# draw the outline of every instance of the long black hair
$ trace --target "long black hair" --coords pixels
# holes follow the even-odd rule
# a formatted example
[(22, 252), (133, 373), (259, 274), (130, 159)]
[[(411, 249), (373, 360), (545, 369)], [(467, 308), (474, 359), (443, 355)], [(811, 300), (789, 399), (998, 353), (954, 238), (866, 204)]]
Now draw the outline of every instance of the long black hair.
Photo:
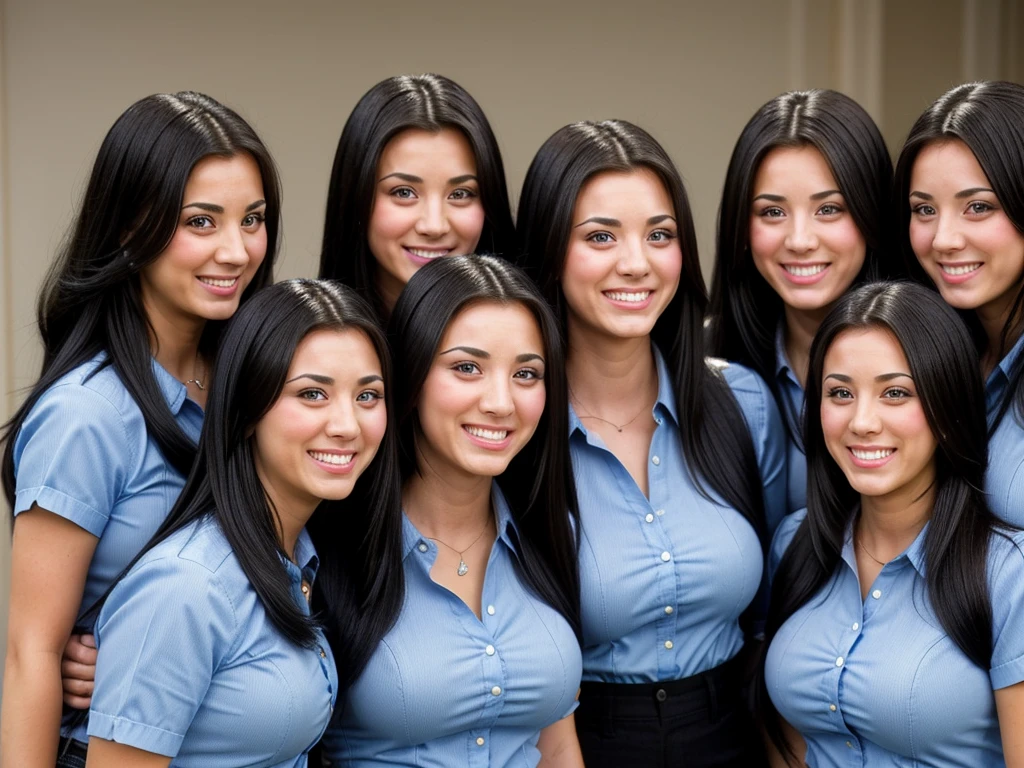
[[(822, 379), (825, 357), (836, 338), (846, 331), (881, 328), (893, 334), (903, 349), (928, 425), (938, 444), (935, 455), (934, 506), (925, 539), (926, 582), (928, 598), (942, 627), (970, 660), (988, 670), (992, 651), (992, 618), (985, 564), (991, 534), (1006, 527), (989, 510), (982, 489), (988, 459), (984, 392), (978, 372), (978, 358), (968, 331), (952, 309), (936, 293), (912, 282), (868, 283), (845, 295), (822, 323), (812, 345), (806, 392), (805, 441), (808, 465), (808, 509), (774, 576), (766, 633), (765, 649), (785, 621), (828, 583), (838, 568), (846, 534), (858, 512), (860, 498), (828, 451), (821, 424)], [(776, 746), (787, 749), (774, 706), (765, 692), (762, 667), (762, 705), (766, 710), (765, 725)]]
[(692, 213), (682, 179), (664, 149), (643, 129), (624, 121), (586, 122), (571, 124), (559, 130), (542, 145), (528, 170), (520, 201), (518, 219), (520, 264), (530, 273), (561, 318), (564, 332), (567, 308), (559, 280), (563, 271), (576, 201), (583, 185), (599, 173), (650, 169), (661, 181), (673, 202), (683, 257), (679, 290), (655, 324), (651, 337), (665, 358), (674, 386), (674, 393), (681, 420), (681, 442), (687, 466), (702, 494), (708, 486), (740, 512), (763, 538), (765, 531), (763, 488), (751, 435), (735, 398), (723, 378), (706, 364), (703, 322), (708, 297), (699, 264)]
[[(159, 257), (173, 237), (178, 224), (185, 188), (194, 166), (203, 158), (250, 154), (260, 170), (266, 203), (267, 252), (241, 299), (243, 303), (260, 288), (272, 282), (272, 271), (278, 245), (280, 212), (280, 187), (275, 164), (260, 138), (240, 116), (208, 96), (192, 92), (151, 95), (134, 103), (118, 118), (101, 144), (76, 220), (41, 290), (36, 316), (44, 347), (42, 371), (30, 394), (5, 427), (2, 478), (7, 498), (12, 507), (15, 490), (13, 438), (38, 399), (58, 379), (103, 351), (143, 414), (148, 432), (170, 465), (187, 476), (195, 455), (195, 445), (176, 423), (153, 374), (149, 322), (141, 300), (139, 272)], [(214, 356), (223, 321), (207, 322), (199, 347), (209, 358)]]
[(760, 165), (769, 152), (779, 147), (813, 147), (821, 154), (832, 173), (867, 247), (863, 265), (852, 285), (896, 275), (891, 264), (884, 263), (890, 234), (888, 197), (894, 170), (884, 139), (873, 120), (857, 102), (833, 89), (785, 92), (763, 105), (745, 126), (733, 150), (726, 177), (718, 216), (715, 263), (709, 305), (711, 354), (755, 369), (772, 390), (788, 431), (799, 421), (799, 414), (791, 414), (775, 378), (775, 334), (784, 310), (782, 300), (757, 270), (750, 251), (750, 224), (754, 182)]
[[(911, 210), (909, 201), (910, 181), (915, 160), (925, 146), (935, 142), (960, 140), (969, 148), (982, 168), (1006, 214), (1018, 232), (1024, 234), (1024, 86), (1016, 83), (995, 81), (963, 84), (950, 90), (932, 104), (915, 122), (901, 152), (896, 166), (893, 206), (900, 231), (899, 238), (909, 273), (925, 285), (933, 285), (916, 259), (910, 242), (909, 229)], [(994, 431), (1013, 405), (1018, 422), (1024, 423), (1024, 355), (1020, 355), (1010, 375), (1010, 382), (990, 430)], [(1006, 355), (1012, 338), (1019, 335), (1024, 324), (1024, 278), (1015, 299), (1001, 336), (997, 359)], [(970, 330), (980, 354), (986, 351), (990, 341), (974, 311), (957, 310)]]
[(297, 279), (280, 282), (257, 293), (228, 323), (218, 355), (196, 462), (177, 501), (163, 524), (132, 564), (156, 544), (208, 514), (216, 520), (276, 629), (289, 641), (304, 646), (315, 645), (314, 628), (321, 617), (337, 663), (341, 691), (354, 681), (399, 612), (405, 584), (393, 574), (401, 572), (401, 500), (394, 425), (391, 418), (376, 455), (346, 500), (322, 500), (307, 525), (320, 562), (312, 603), (322, 616), (306, 616), (295, 602), (283, 561), (276, 514), (259, 479), (254, 460), (255, 426), (280, 397), (296, 347), (308, 334), (321, 330), (359, 330), (372, 344), (380, 361), (385, 387), (385, 404), (390, 410), (391, 368), (388, 344), (371, 308), (353, 291), (334, 281)]
[(352, 287), (373, 303), (382, 317), (387, 317), (375, 287), (376, 261), (369, 247), (367, 232), (373, 204), (377, 167), (382, 153), (389, 141), (402, 131), (416, 129), (436, 133), (446, 128), (458, 130), (468, 141), (474, 154), (485, 222), (476, 251), (504, 255), (509, 254), (514, 244), (514, 230), (504, 168), (495, 136), (481, 108), (467, 91), (448, 78), (433, 74), (394, 76), (377, 83), (359, 101), (346, 122), (337, 146), (328, 191), (319, 276), (339, 280)]
[(536, 319), (544, 344), (546, 405), (535, 433), (496, 481), (507, 501), (518, 530), (518, 558), (515, 565), (527, 586), (566, 618), (576, 634), (581, 638), (580, 593), (578, 566), (578, 507), (569, 453), (568, 407), (564, 352), (557, 322), (545, 301), (528, 277), (508, 262), (495, 257), (471, 255), (434, 260), (416, 272), (400, 296), (392, 315), (388, 333), (394, 350), (396, 370), (404, 372), (397, 384), (396, 415), (399, 433), (399, 458), (403, 479), (417, 472), (416, 442), (419, 437), (418, 405), (421, 391), (445, 333), (453, 318), (471, 303), (486, 302), (523, 305)]

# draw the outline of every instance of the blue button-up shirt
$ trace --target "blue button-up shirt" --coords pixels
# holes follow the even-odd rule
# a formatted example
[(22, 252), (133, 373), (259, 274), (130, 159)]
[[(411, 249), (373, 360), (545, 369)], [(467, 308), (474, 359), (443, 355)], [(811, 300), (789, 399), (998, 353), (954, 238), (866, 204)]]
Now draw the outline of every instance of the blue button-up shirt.
[(509, 534), (515, 527), (506, 502), (495, 484), (492, 491), (498, 535), (489, 555), (482, 594), (482, 615), (479, 619), (461, 598), (432, 580), (430, 573), (437, 556), (437, 546), (403, 517), (405, 600), (398, 618), (349, 692), (345, 708), (324, 738), (324, 750), (333, 765), (349, 768), (374, 768), (378, 766), (468, 766), (472, 768), (535, 767), (541, 758), (537, 746), (540, 730), (574, 712), (581, 673), (581, 653), (568, 621), (529, 590), (515, 571), (516, 548)]
[[(15, 438), (13, 455), (16, 481), (15, 516), (36, 505), (72, 522), (99, 538), (88, 571), (79, 614), (93, 606), (153, 535), (171, 509), (183, 487), (185, 478), (169, 465), (147, 431), (143, 414), (111, 365), (96, 371), (106, 357), (104, 353), (63, 376), (46, 390), (28, 414)], [(194, 442), (199, 440), (203, 417), (202, 409), (186, 396), (186, 388), (153, 359), (152, 368), (159, 388), (178, 425)], [(73, 736), (84, 742), (87, 738), (85, 724), (74, 729)], [(64, 734), (73, 733), (65, 725)]]
[[(985, 479), (985, 490), (990, 507), (996, 515), (1019, 527), (1024, 527), (1024, 422), (1024, 415), (1019, 414), (1016, 405), (1012, 404), (989, 441), (989, 464)], [(1007, 392), (1010, 375), (1024, 349), (1024, 335), (989, 375), (986, 385), (986, 397), (989, 425), (993, 423), (1005, 396), (1013, 396)]]
[[(939, 624), (926, 593), (924, 550), (927, 525), (903, 554), (885, 565), (863, 600), (850, 527), (836, 573), (819, 594), (795, 612), (781, 627), (768, 650), (765, 673), (769, 693), (780, 714), (802, 735), (807, 744), (807, 762), (812, 768), (896, 766), (1004, 766), (993, 691), (1024, 681), (1024, 533), (1015, 534), (1012, 541), (998, 534), (991, 537), (987, 572), (993, 620), (993, 650), (991, 670), (979, 668), (967, 658)], [(805, 515), (804, 510), (788, 517), (778, 529), (770, 560), (775, 568)]]
[[(316, 648), (304, 648), (287, 641), (274, 626), (217, 523), (209, 516), (185, 527), (147, 552), (111, 592), (100, 613), (95, 629), (99, 649), (88, 734), (173, 758), (171, 765), (216, 768), (251, 766), (302, 768), (307, 765), (307, 754), (325, 730), (335, 703), (338, 684), (333, 656), (322, 633), (318, 631)], [(295, 603), (308, 615), (308, 604), (301, 590), (303, 580), (312, 584), (319, 563), (307, 532), (302, 531), (295, 547), (296, 564), (283, 558)]]
[(788, 431), (786, 448), (787, 466), (787, 512), (794, 512), (806, 507), (807, 487), (807, 464), (803, 444), (803, 417), (805, 402), (805, 392), (790, 365), (786, 354), (784, 333), (785, 323), (783, 319), (778, 326), (775, 338), (776, 375), (775, 383), (783, 405), (783, 417)]
[[(755, 530), (738, 511), (700, 495), (692, 480), (683, 455), (673, 385), (660, 353), (655, 349), (660, 391), (653, 412), (656, 425), (648, 456), (649, 497), (645, 496), (624, 466), (595, 432), (588, 432), (574, 412), (570, 413), (570, 444), (582, 520), (580, 564), (584, 645), (584, 680), (633, 683), (679, 679), (709, 670), (735, 657), (745, 641), (737, 619), (753, 601), (762, 581), (764, 554)], [(723, 372), (751, 431), (762, 478), (769, 536), (785, 513), (784, 433), (775, 403), (766, 385), (755, 373), (739, 365), (728, 365)]]

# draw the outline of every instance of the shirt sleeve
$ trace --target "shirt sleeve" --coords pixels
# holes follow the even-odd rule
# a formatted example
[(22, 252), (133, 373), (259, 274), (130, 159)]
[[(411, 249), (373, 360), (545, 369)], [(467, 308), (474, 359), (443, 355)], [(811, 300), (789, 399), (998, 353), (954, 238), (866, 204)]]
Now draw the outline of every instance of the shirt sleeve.
[(990, 562), (996, 561), (990, 570), (989, 589), (993, 620), (993, 649), (990, 671), (990, 679), (994, 690), (1011, 686), (1024, 680), (1024, 532), (1017, 532), (1010, 542), (998, 534), (994, 535), (990, 544)]
[(139, 563), (122, 579), (108, 597), (96, 626), (98, 653), (96, 683), (88, 721), (88, 734), (160, 755), (176, 757), (186, 733), (207, 692), (216, 670), (228, 655), (238, 633), (232, 604), (215, 573), (197, 563), (172, 556)]
[(769, 583), (773, 580), (784, 555), (806, 515), (806, 509), (802, 509), (785, 517), (777, 528), (770, 546), (768, 560), (768, 573)]
[(119, 410), (102, 394), (82, 385), (66, 384), (53, 387), (44, 393), (30, 411), (20, 428), (14, 444), (14, 463), (16, 482), (14, 516), (28, 510), (35, 504), (74, 523), (97, 537), (101, 536), (111, 512), (127, 483), (134, 460), (126, 426)]

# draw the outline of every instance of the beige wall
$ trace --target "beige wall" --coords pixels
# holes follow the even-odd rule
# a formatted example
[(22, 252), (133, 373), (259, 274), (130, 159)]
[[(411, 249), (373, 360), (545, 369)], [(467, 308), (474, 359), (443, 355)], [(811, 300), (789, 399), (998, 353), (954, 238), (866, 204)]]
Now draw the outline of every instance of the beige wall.
[[(681, 168), (692, 195), (704, 266), (710, 261), (718, 197), (731, 147), (744, 123), (762, 102), (793, 87), (837, 87), (860, 99), (883, 127), (891, 146), (897, 147), (916, 113), (964, 74), (965, 19), (970, 21), (972, 68), (1000, 68), (1020, 79), (1021, 0), (942, 0), (922, 6), (917, 0), (788, 0), (767, 8), (761, 0), (521, 0), (517, 2), (449, 3), (234, 0), (145, 3), (134, 0), (0, 0), (0, 417), (5, 419), (36, 375), (40, 356), (32, 309), (40, 280), (71, 217), (97, 148), (110, 124), (129, 103), (149, 93), (191, 88), (207, 92), (237, 109), (254, 124), (278, 159), (284, 184), (284, 246), (277, 273), (282, 277), (314, 274), (331, 160), (343, 122), (359, 96), (375, 82), (395, 73), (433, 71), (452, 76), (476, 96), (491, 120), (504, 153), (514, 202), (533, 151), (560, 125), (583, 118), (624, 118), (643, 125), (662, 141)], [(7, 525), (0, 524), (0, 645), (6, 635)], [(995, 59), (984, 37), (1002, 29)]]

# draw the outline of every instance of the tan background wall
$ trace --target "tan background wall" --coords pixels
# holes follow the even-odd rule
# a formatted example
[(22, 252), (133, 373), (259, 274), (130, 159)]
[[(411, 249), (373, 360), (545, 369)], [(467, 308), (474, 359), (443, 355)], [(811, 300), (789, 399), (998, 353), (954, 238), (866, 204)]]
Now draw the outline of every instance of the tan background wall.
[[(278, 277), (314, 275), (332, 155), (345, 118), (361, 94), (380, 79), (397, 73), (439, 72), (456, 79), (475, 96), (489, 116), (503, 150), (514, 203), (532, 153), (558, 127), (578, 119), (625, 118), (646, 127), (666, 146), (685, 176), (692, 197), (705, 270), (710, 263), (718, 199), (732, 143), (757, 107), (781, 91), (801, 87), (835, 87), (858, 99), (877, 118), (894, 152), (917, 114), (946, 88), (974, 76), (1024, 79), (1019, 49), (1024, 43), (1024, 0), (788, 0), (768, 6), (758, 0), (519, 0), (512, 2), (450, 3), (234, 0), (146, 3), (139, 0), (0, 0), (0, 419), (7, 418), (37, 374), (40, 354), (32, 309), (41, 278), (71, 218), (97, 148), (115, 117), (135, 99), (157, 91), (199, 89), (229, 104), (252, 122), (278, 159), (284, 184), (284, 242)], [(0, 653), (6, 636), (6, 601), (9, 565), (8, 525), (0, 523)]]

